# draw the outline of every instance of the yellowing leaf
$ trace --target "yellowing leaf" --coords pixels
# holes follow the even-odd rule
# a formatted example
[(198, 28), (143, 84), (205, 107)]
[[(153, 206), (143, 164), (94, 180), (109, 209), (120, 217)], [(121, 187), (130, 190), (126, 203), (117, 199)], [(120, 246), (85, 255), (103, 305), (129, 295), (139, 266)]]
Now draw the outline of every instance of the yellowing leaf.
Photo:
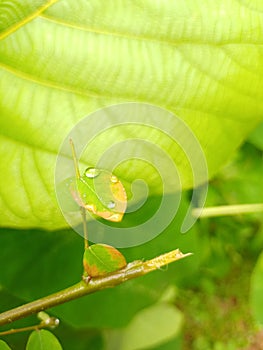
[(123, 255), (115, 248), (111, 246), (103, 244), (92, 244), (89, 248), (85, 249), (83, 260), (84, 268), (87, 273), (89, 277), (95, 277), (102, 276), (120, 269), (125, 267), (127, 264), (125, 259)]

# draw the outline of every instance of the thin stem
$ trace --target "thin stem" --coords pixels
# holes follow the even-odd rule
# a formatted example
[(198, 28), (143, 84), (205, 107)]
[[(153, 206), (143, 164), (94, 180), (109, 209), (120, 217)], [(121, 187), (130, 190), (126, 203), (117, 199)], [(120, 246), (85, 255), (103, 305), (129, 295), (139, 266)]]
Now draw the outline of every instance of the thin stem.
[(48, 327), (44, 322), (37, 325), (30, 326), (21, 328), (7, 330), (7, 331), (0, 332), (0, 336), (8, 335), (23, 332), (35, 330), (39, 330)]
[(78, 179), (80, 178), (80, 174), (78, 162), (76, 153), (74, 144), (72, 139), (69, 140), (70, 144), (72, 153), (74, 164), (75, 172), (77, 180)]
[[(83, 224), (84, 238), (84, 247), (86, 250), (89, 246), (88, 239), (87, 225), (86, 216), (86, 212), (85, 208), (80, 206), (80, 209), (82, 217)], [(70, 140), (69, 140), (71, 148), (75, 171), (76, 177), (78, 179), (80, 179), (80, 172), (77, 157), (75, 147), (72, 139), (70, 137)]]
[(39, 330), (45, 328), (49, 328), (53, 329), (57, 327), (59, 324), (59, 319), (55, 317), (51, 317), (47, 314), (45, 312), (41, 311), (42, 312), (39, 312), (37, 316), (41, 321), (39, 324), (26, 327), (19, 328), (7, 330), (2, 332), (0, 332), (0, 336), (18, 333), (28, 331), (35, 330)]
[(230, 205), (213, 207), (199, 208), (195, 208), (191, 211), (193, 216), (202, 218), (209, 217), (213, 217), (229, 215), (235, 215), (252, 213), (259, 212), (263, 212), (263, 203), (260, 203), (256, 204), (250, 204)]
[(0, 325), (4, 325), (13, 322), (17, 320), (61, 304), (98, 291), (107, 288), (114, 287), (126, 281), (146, 274), (161, 267), (190, 255), (192, 253), (184, 254), (178, 249), (167, 253), (147, 261), (135, 261), (129, 264), (124, 268), (107, 275), (95, 278), (89, 279), (87, 283), (83, 280), (72, 286), (63, 290), (37, 300), (0, 314)]
[(87, 249), (89, 248), (88, 237), (87, 225), (86, 214), (86, 209), (84, 207), (80, 207), (81, 214), (82, 216), (83, 224), (84, 240), (84, 248)]

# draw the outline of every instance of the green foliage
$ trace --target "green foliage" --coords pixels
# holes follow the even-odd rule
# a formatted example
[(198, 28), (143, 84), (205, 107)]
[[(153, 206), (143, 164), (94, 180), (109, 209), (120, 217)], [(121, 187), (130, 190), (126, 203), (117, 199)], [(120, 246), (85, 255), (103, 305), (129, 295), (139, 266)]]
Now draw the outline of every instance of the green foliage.
[(253, 312), (254, 315), (257, 322), (262, 326), (263, 324), (263, 286), (262, 282), (263, 270), (263, 252), (262, 252), (258, 260), (252, 275), (251, 288), (251, 304)]
[[(121, 328), (125, 329), (139, 312), (159, 302), (160, 295), (166, 287), (173, 285), (180, 287), (175, 302), (186, 317), (184, 330), (189, 340), (193, 337), (192, 342), (186, 345), (194, 350), (213, 349), (222, 345), (231, 349), (237, 348), (237, 340), (241, 347), (256, 331), (247, 301), (249, 296), (250, 276), (258, 254), (263, 250), (262, 214), (252, 214), (248, 216), (204, 219), (198, 223), (185, 235), (177, 233), (189, 204), (186, 192), (178, 213), (172, 224), (163, 233), (153, 240), (140, 246), (122, 250), (128, 262), (144, 257), (146, 259), (178, 246), (184, 251), (192, 251), (195, 255), (168, 267), (168, 271), (159, 271), (119, 286), (54, 308), (53, 313), (61, 319), (61, 325), (55, 332), (59, 334), (64, 349), (84, 350), (88, 343), (91, 349), (104, 349), (108, 344), (102, 344), (99, 335), (99, 330), (107, 328), (118, 334)], [(0, 263), (6, 268), (1, 270), (0, 283), (11, 293), (23, 299), (14, 300), (6, 295), (0, 298), (1, 310), (17, 305), (23, 301), (29, 301), (66, 287), (76, 281), (82, 273), (82, 265), (83, 239), (70, 230), (49, 232), (43, 231), (21, 231), (2, 229), (0, 236), (0, 246), (5, 247), (0, 256)], [(251, 202), (257, 194), (253, 187), (262, 188), (261, 164), (263, 154), (247, 143), (231, 163), (213, 180), (209, 188), (207, 203), (211, 205)], [(257, 292), (257, 299), (253, 299), (255, 295), (255, 278), (252, 279), (251, 300), (257, 310), (257, 321), (261, 316), (261, 308), (257, 307), (262, 294)], [(178, 341), (171, 340), (155, 349), (183, 349)], [(257, 276), (259, 287), (261, 279), (261, 270), (257, 267), (253, 276)], [(173, 299), (165, 298), (166, 302), (173, 303)], [(98, 333), (92, 333), (94, 328), (98, 329)], [(34, 322), (26, 320), (29, 324)]]
[(39, 330), (41, 331), (36, 331), (32, 332), (29, 338), (26, 348), (26, 350), (41, 350), (45, 349), (54, 350), (62, 350), (62, 348), (59, 342), (55, 336), (50, 332), (46, 330)]
[[(10, 7), (4, 2), (0, 3), (1, 22), (0, 71), (0, 130), (0, 157), (2, 166), (0, 174), (0, 288), (0, 311), (63, 289), (79, 280), (82, 274), (83, 240), (74, 232), (67, 228), (56, 201), (54, 182), (54, 169), (60, 145), (74, 125), (84, 117), (101, 107), (129, 101), (150, 103), (167, 109), (180, 117), (196, 135), (206, 155), (210, 179), (214, 176), (226, 162), (232, 160), (211, 182), (206, 205), (234, 204), (262, 202), (262, 124), (249, 136), (249, 141), (240, 152), (234, 153), (255, 126), (262, 121), (263, 109), (263, 64), (261, 50), (263, 19), (262, 6), (259, 1), (228, 1), (212, 2), (208, 0), (163, 2), (153, 1), (62, 0), (57, 2), (9, 0)], [(116, 342), (131, 350), (143, 345), (159, 350), (173, 350), (186, 349), (201, 350), (236, 349), (255, 334), (255, 322), (262, 324), (263, 320), (261, 279), (262, 274), (263, 222), (260, 214), (230, 218), (207, 219), (199, 222), (185, 235), (180, 234), (180, 228), (189, 204), (189, 194), (185, 191), (176, 217), (161, 235), (143, 245), (121, 250), (128, 262), (138, 259), (147, 259), (178, 247), (184, 252), (191, 251), (194, 255), (169, 267), (166, 272), (161, 270), (119, 286), (54, 308), (51, 313), (61, 318), (61, 326), (54, 332), (61, 340), (64, 350), (106, 349)], [(181, 149), (162, 133), (150, 133), (146, 127), (119, 127), (118, 132), (109, 129), (105, 135), (98, 135), (82, 158), (83, 166), (94, 165), (102, 152), (116, 140), (138, 136), (159, 145), (172, 159), (176, 159), (184, 190), (192, 186), (191, 170)], [(138, 174), (148, 182), (151, 196), (142, 210), (126, 216), (119, 227), (131, 226), (150, 217), (160, 201), (160, 186), (153, 169), (140, 162), (130, 162), (127, 167), (120, 168), (116, 174), (129, 186)], [(31, 334), (27, 348), (36, 350), (40, 346), (50, 349), (62, 349), (57, 340), (49, 331), (43, 331)], [(179, 288), (177, 299), (159, 305), (161, 292), (171, 286)], [(20, 350), (27, 338), (28, 334), (6, 339), (13, 350)], [(152, 321), (158, 331), (149, 339), (147, 325)], [(249, 293), (255, 321), (247, 303)], [(250, 277), (258, 256), (258, 261), (253, 273), (250, 291)], [(232, 308), (228, 300), (237, 301), (237, 307)], [(0, 340), (0, 350), (9, 348)], [(166, 322), (172, 318), (174, 327)], [(182, 327), (182, 312), (186, 321)], [(51, 4), (42, 11), (40, 6)], [(137, 327), (145, 329), (140, 334)]]
[[(230, 217), (213, 218), (200, 220), (198, 224), (199, 239), (202, 239), (202, 246), (200, 270), (196, 277), (198, 285), (187, 290), (183, 289), (179, 295), (178, 304), (186, 317), (185, 324), (185, 349), (202, 350), (214, 350), (224, 348), (230, 349), (245, 348), (257, 337), (257, 323), (262, 323), (262, 272), (263, 226), (262, 213), (253, 214)], [(222, 170), (212, 181), (209, 190), (207, 201), (208, 205), (213, 205), (256, 202), (262, 200), (262, 194), (261, 190), (263, 186), (262, 169), (262, 152), (246, 143), (236, 155), (235, 159)], [(257, 263), (257, 256), (261, 253), (260, 257)]]
[[(0, 193), (1, 225), (24, 228), (37, 227), (53, 230), (65, 227), (65, 221), (56, 203), (53, 177), (56, 158), (60, 145), (71, 128), (81, 119), (101, 107), (127, 101), (146, 102), (166, 108), (182, 118), (196, 135), (204, 151), (211, 176), (228, 160), (238, 146), (262, 118), (263, 102), (262, 78), (263, 66), (260, 50), (262, 27), (262, 12), (258, 11), (258, 1), (251, 8), (242, 2), (225, 0), (220, 3), (200, 0), (196, 1), (189, 0), (186, 7), (184, 0), (173, 2), (138, 1), (134, 2), (83, 0), (77, 2), (70, 0), (45, 2), (29, 0), (21, 2), (12, 0), (9, 6), (2, 1), (0, 11), (3, 15), (0, 35), (2, 39), (0, 48), (1, 138), (0, 156), (2, 164), (8, 164), (1, 170)], [(161, 135), (149, 135), (149, 128), (141, 128), (140, 136), (160, 145), (172, 158), (177, 157), (184, 188), (192, 184), (191, 169), (180, 147), (171, 145), (169, 139)], [(135, 131), (120, 128), (117, 134), (111, 130), (95, 139), (83, 161), (92, 165), (96, 162), (98, 155), (115, 140), (121, 140), (123, 136), (132, 137)], [(130, 183), (134, 180), (134, 173), (122, 170), (120, 178)], [(145, 173), (145, 163), (136, 163), (136, 174)]]
[(0, 340), (0, 350), (11, 350), (11, 349), (4, 341)]
[(250, 136), (249, 139), (249, 141), (255, 145), (257, 147), (262, 150), (263, 150), (263, 123), (261, 123), (253, 132)]
[[(176, 278), (179, 282), (187, 277), (182, 269), (187, 269), (190, 276), (198, 267), (199, 258), (197, 253), (201, 248), (196, 237), (194, 228), (184, 236), (177, 233), (187, 210), (188, 203), (186, 197), (173, 223), (164, 233), (153, 240), (141, 246), (121, 250), (126, 258), (127, 262), (140, 259), (148, 259), (179, 246), (184, 251), (191, 251), (196, 254), (189, 258), (170, 266), (167, 272), (158, 271), (139, 279), (132, 280), (113, 289), (105, 290), (54, 308), (54, 313), (62, 320), (75, 327), (124, 327), (140, 309), (148, 306), (157, 301), (161, 292), (169, 285), (169, 278)], [(82, 274), (83, 239), (72, 230), (48, 232), (44, 231), (19, 231), (3, 229), (0, 232), (0, 246), (5, 246), (5, 251), (0, 256), (0, 263), (4, 264), (9, 261), (4, 271), (0, 273), (0, 283), (13, 293), (27, 302), (64, 288), (76, 282)], [(23, 278), (13, 278), (22, 274)], [(41, 271), (41, 278), (38, 277)]]
[(106, 339), (107, 343), (107, 350), (128, 350), (151, 349), (154, 347), (164, 343), (176, 337), (181, 329), (182, 325), (183, 317), (182, 313), (173, 306), (166, 303), (160, 302), (140, 311), (136, 315), (125, 328), (120, 330), (108, 331)]
[(123, 349), (128, 350), (145, 348), (150, 348), (159, 344), (161, 344), (176, 336), (179, 332), (182, 324), (183, 315), (172, 306), (164, 304), (157, 304), (143, 310), (138, 313), (124, 331), (123, 344)]

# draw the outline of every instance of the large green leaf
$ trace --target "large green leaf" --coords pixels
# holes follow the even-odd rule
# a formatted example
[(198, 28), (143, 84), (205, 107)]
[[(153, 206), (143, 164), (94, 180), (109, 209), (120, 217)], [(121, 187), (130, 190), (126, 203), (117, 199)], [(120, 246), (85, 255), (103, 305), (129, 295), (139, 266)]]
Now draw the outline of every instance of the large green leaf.
[[(263, 117), (263, 80), (262, 45), (263, 11), (259, 1), (235, 1), (185, 0), (161, 2), (140, 0), (134, 1), (61, 0), (57, 1), (11, 0), (0, 4), (1, 21), (0, 70), (1, 118), (0, 163), (5, 165), (0, 171), (0, 209), (2, 226), (39, 227), (55, 230), (66, 225), (57, 205), (53, 182), (56, 157), (60, 145), (77, 121), (100, 107), (127, 101), (145, 102), (166, 108), (184, 120), (197, 137), (205, 153), (211, 177)], [(163, 147), (166, 154), (176, 160), (184, 188), (192, 185), (191, 168), (179, 147), (171, 145), (166, 135), (149, 134), (148, 128), (142, 128), (140, 135)], [(108, 132), (107, 137), (99, 137), (97, 141), (92, 143), (85, 161), (93, 165), (94, 155), (116, 137), (116, 132)], [(154, 175), (143, 163), (136, 163), (135, 172), (145, 174), (151, 187), (155, 182)], [(119, 170), (118, 176), (130, 183), (134, 180), (134, 174)], [(119, 129), (116, 138), (128, 137), (137, 131)], [(183, 140), (188, 138), (182, 134)]]

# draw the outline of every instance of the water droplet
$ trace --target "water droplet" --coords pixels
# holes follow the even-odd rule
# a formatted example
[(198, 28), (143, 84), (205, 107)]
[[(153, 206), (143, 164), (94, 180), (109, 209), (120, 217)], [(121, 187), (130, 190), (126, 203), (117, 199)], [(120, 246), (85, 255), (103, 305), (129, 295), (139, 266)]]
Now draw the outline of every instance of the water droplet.
[(111, 179), (110, 179), (112, 183), (117, 183), (119, 181), (117, 177), (118, 176), (112, 175), (111, 174)]
[(110, 210), (111, 209), (115, 208), (116, 204), (114, 201), (110, 201), (107, 206)]
[(89, 178), (93, 178), (97, 177), (100, 173), (100, 170), (96, 168), (92, 167), (90, 167), (86, 169), (84, 175), (85, 173), (85, 176)]

